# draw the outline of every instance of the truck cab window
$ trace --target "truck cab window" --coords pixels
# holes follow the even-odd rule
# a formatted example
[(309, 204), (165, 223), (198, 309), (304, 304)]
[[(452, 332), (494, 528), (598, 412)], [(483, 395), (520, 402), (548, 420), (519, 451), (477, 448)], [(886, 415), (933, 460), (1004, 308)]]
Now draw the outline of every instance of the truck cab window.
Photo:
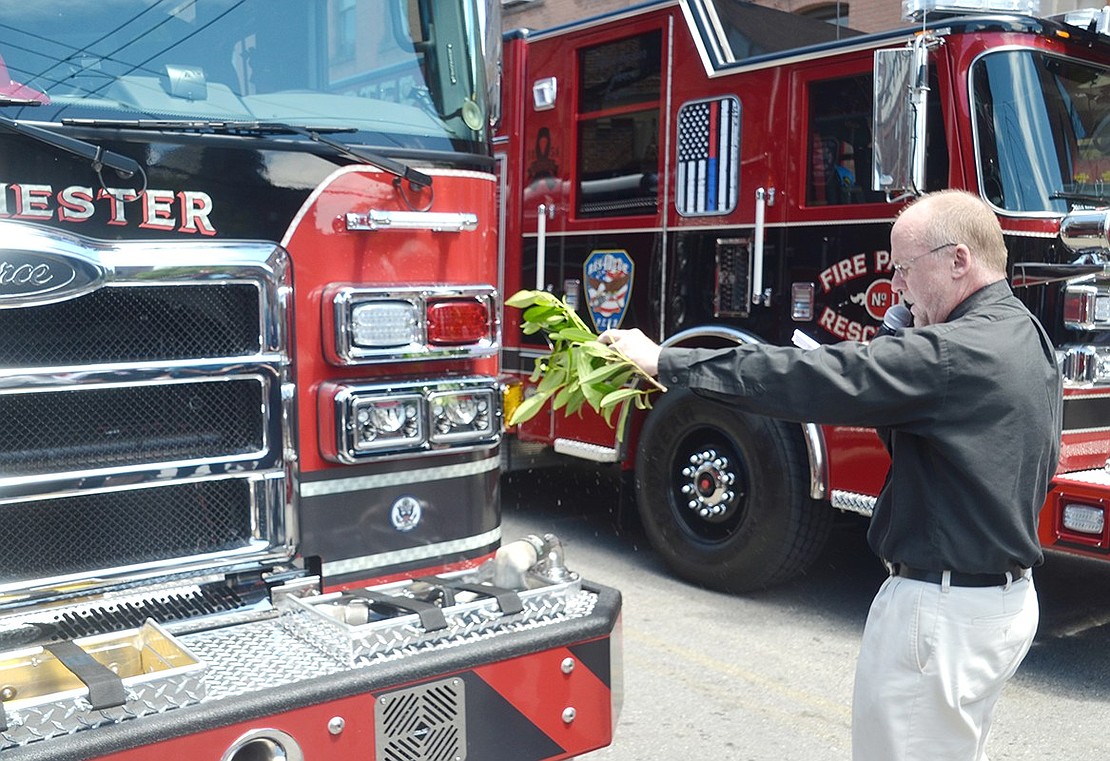
[(1030, 50), (1006, 50), (983, 56), (973, 67), (973, 90), (977, 153), (983, 195), (996, 207), (1012, 212), (1066, 212), (1069, 204), (1060, 194), (1074, 194), (1098, 200), (1106, 198), (1105, 184), (1110, 177), (1110, 131), (1104, 105), (1110, 95), (1110, 73), (1106, 68)]
[(659, 140), (659, 111), (662, 38), (658, 29), (641, 35), (582, 49), (579, 53), (578, 111), (581, 115), (578, 122), (576, 212), (584, 218), (656, 213), (658, 206)]
[(829, 205), (880, 202), (885, 199), (883, 193), (870, 190), (871, 163), (872, 95), (871, 74), (814, 82), (809, 86), (807, 145), (807, 185), (806, 202), (810, 205)]
[(176, 3), (118, 0), (108, 14), (98, 5), (47, 1), (9, 8), (0, 35), (0, 51), (13, 78), (39, 94), (35, 121), (88, 120), (172, 120), (180, 122), (275, 122), (333, 128), (337, 141), (447, 151), (461, 145), (483, 153), (488, 111), (483, 54), (464, 33), (477, 25), (469, 0), (433, 3), (426, 0), (377, 0), (360, 4), (351, 0), (249, 0)]

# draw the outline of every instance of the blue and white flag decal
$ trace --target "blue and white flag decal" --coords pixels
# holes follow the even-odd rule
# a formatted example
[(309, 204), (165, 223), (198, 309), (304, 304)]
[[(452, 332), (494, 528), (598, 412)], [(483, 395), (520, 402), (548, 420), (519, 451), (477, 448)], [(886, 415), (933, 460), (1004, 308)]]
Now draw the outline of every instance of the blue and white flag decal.
[(596, 250), (591, 253), (583, 264), (587, 305), (595, 328), (598, 333), (608, 329), (619, 327), (627, 310), (633, 282), (633, 262), (625, 250)]

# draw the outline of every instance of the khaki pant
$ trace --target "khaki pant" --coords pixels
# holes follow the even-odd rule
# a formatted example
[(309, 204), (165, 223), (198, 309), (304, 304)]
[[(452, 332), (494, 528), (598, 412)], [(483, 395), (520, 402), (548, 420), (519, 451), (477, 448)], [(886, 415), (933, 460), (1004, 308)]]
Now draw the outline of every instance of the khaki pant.
[(852, 735), (853, 761), (986, 761), (986, 746), (994, 710), (1006, 682), (1012, 677), (1030, 648), (1039, 620), (1039, 606), (1031, 571), (1006, 586), (975, 588), (950, 586), (891, 576), (884, 582), (871, 606), (861, 644), (854, 691)]

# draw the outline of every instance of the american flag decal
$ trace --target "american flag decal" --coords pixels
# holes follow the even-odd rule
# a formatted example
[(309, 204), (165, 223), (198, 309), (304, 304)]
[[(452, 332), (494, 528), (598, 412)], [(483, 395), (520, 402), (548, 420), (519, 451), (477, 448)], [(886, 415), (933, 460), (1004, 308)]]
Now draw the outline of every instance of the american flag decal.
[(732, 211), (737, 203), (739, 179), (738, 174), (739, 158), (740, 108), (738, 99), (730, 96), (720, 99), (686, 104), (680, 108), (678, 118), (676, 206), (679, 213), (685, 215), (725, 213)]

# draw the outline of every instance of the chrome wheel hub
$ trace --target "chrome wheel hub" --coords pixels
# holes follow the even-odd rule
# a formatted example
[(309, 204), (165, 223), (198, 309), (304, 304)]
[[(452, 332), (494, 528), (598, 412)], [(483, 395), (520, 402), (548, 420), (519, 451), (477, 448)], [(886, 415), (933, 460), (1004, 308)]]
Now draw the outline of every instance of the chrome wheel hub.
[(730, 460), (711, 447), (690, 456), (688, 465), (682, 468), (680, 491), (687, 500), (687, 508), (702, 518), (710, 520), (723, 516), (730, 507), (736, 496), (733, 486), (736, 481), (736, 475), (731, 469)]

